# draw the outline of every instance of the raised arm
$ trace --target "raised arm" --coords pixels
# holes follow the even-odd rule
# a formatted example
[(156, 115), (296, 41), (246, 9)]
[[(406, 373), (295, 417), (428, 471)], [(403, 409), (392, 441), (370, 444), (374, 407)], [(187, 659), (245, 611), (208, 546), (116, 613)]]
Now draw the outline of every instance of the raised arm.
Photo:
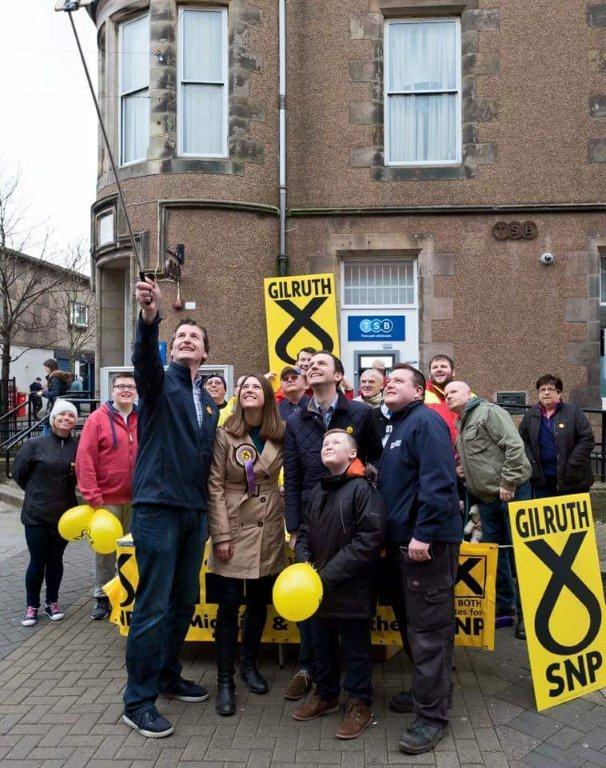
[(139, 397), (145, 399), (150, 399), (160, 389), (164, 376), (164, 370), (160, 356), (158, 341), (160, 320), (159, 309), (161, 298), (161, 292), (156, 282), (140, 282), (136, 284), (136, 299), (141, 308), (136, 330), (136, 335), (133, 356), (134, 373)]

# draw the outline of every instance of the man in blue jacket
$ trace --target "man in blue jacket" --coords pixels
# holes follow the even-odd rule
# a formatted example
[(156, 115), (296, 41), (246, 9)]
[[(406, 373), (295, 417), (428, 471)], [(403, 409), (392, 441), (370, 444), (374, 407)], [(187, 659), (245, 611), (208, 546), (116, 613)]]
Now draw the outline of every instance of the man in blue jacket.
[(459, 509), (454, 457), (448, 427), (439, 414), (424, 405), (425, 377), (409, 364), (396, 364), (384, 391), (384, 402), (391, 411), (393, 428), (385, 446), (379, 469), (379, 488), (387, 508), (387, 553), (399, 561), (402, 598), (401, 629), (406, 632), (413, 669), (411, 692), (400, 694), (398, 711), (414, 712), (416, 718), (400, 738), (400, 751), (410, 754), (419, 754), (433, 749), (447, 728), (455, 633), (454, 588), (462, 530), (462, 521)]
[(181, 666), (178, 660), (199, 593), (199, 575), (207, 531), (207, 483), (219, 410), (198, 379), (198, 370), (208, 355), (208, 339), (205, 329), (189, 318), (182, 319), (171, 342), (171, 364), (165, 372), (159, 353), (159, 308), (161, 293), (156, 282), (137, 282), (136, 298), (141, 306), (133, 357), (139, 401), (138, 432), (139, 450), (134, 474), (131, 529), (135, 545), (139, 579), (126, 649), (128, 680), (124, 696), (124, 722), (145, 736), (156, 738), (171, 735), (174, 727), (156, 710), (156, 700), (159, 694), (189, 702), (205, 701), (210, 696), (206, 689), (181, 677)]

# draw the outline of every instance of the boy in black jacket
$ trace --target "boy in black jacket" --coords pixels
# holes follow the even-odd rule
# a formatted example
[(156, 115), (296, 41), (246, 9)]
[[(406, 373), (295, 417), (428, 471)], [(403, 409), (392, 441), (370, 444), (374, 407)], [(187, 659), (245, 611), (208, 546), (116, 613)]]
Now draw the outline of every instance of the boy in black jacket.
[(312, 620), (312, 628), (316, 665), (316, 690), (292, 712), (295, 720), (309, 720), (338, 710), (340, 690), (340, 650), (345, 660), (344, 687), (350, 697), (345, 716), (335, 734), (340, 739), (356, 738), (372, 721), (371, 702), (372, 696), (371, 620), (375, 610), (376, 599), (372, 586), (371, 575), (372, 563), (380, 554), (384, 536), (386, 512), (382, 499), (375, 487), (366, 477), (364, 466), (357, 456), (356, 440), (346, 430), (332, 429), (324, 437), (321, 454), (322, 462), (331, 474), (323, 478), (313, 491), (296, 542), (297, 560), (311, 562), (317, 569), (324, 587), (324, 595), (319, 610)]

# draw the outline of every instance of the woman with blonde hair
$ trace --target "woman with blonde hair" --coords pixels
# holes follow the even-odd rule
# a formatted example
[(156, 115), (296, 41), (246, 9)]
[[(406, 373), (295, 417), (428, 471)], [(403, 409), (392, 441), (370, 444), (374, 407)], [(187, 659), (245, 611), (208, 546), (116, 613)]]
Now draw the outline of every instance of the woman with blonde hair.
[(241, 677), (252, 693), (263, 694), (268, 693), (268, 684), (257, 668), (257, 659), (274, 581), (285, 564), (283, 503), (278, 481), (282, 461), (284, 425), (280, 418), (271, 386), (263, 375), (248, 375), (243, 378), (233, 412), (216, 433), (213, 460), (209, 481), (209, 528), (212, 540), (212, 552), (208, 563), (210, 572), (207, 584), (218, 606), (215, 634), (218, 673), (217, 712), (224, 717), (235, 713), (234, 665), (237, 646), (239, 609), (243, 603), (247, 606), (243, 617), (240, 662)]

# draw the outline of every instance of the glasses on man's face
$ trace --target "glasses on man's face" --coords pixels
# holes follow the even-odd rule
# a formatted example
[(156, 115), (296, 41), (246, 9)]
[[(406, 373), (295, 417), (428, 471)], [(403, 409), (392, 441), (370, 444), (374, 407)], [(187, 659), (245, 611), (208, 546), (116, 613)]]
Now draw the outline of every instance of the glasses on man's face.
[(543, 387), (538, 390), (539, 394), (543, 394), (550, 393), (548, 394), (556, 393), (557, 389), (554, 387)]
[(118, 390), (119, 391), (136, 391), (136, 385), (116, 384), (113, 388)]

